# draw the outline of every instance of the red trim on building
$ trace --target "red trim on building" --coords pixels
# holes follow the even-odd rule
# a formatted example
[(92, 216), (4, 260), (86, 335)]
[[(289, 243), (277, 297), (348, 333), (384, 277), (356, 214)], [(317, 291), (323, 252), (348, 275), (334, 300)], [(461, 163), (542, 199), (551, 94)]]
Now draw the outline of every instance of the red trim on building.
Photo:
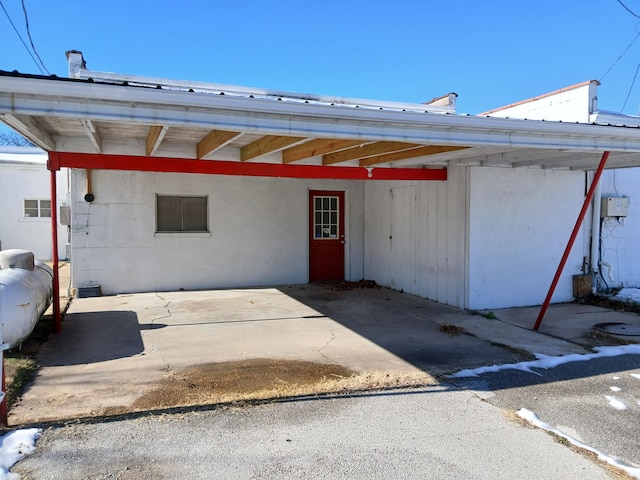
[(49, 152), (49, 168), (58, 169), (63, 167), (87, 169), (140, 171), (153, 172), (207, 174), (224, 175), (270, 177), (314, 179), (377, 180), (424, 180), (447, 181), (447, 168), (429, 169), (403, 168), (340, 167), (307, 165), (277, 164), (208, 160), (200, 160), (164, 157), (151, 157), (124, 155), (114, 155), (56, 152)]

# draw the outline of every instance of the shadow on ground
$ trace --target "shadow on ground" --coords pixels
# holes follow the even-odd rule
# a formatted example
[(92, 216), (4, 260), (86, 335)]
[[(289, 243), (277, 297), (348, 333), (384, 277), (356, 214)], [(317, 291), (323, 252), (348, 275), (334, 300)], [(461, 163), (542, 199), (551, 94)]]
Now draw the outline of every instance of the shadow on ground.
[[(40, 362), (43, 367), (87, 364), (107, 361), (132, 356), (144, 352), (144, 347), (141, 335), (141, 330), (153, 328), (161, 328), (163, 325), (142, 325), (138, 323), (138, 315), (132, 311), (105, 311), (97, 312), (72, 313), (65, 315), (63, 331), (60, 335), (53, 336), (47, 346), (46, 354), (41, 356)], [(57, 349), (63, 343), (63, 347)]]
[(513, 363), (531, 359), (531, 354), (499, 344), (499, 339), (494, 343), (477, 338), (464, 332), (457, 335), (447, 334), (440, 326), (456, 324), (461, 316), (472, 316), (469, 312), (413, 296), (378, 287), (348, 290), (332, 284), (303, 287), (296, 286), (280, 289), (283, 293), (301, 302), (418, 368), (435, 376), (439, 376), (460, 370), (494, 364)]

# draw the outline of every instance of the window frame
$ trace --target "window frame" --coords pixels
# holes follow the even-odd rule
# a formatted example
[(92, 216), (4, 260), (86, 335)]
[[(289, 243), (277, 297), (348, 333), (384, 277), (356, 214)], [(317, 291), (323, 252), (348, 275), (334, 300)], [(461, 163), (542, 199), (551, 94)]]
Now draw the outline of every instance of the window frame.
[[(52, 214), (51, 201), (50, 199), (30, 198), (23, 198), (23, 219), (50, 219)], [(36, 215), (27, 214), (27, 210), (33, 211), (35, 207), (27, 207), (27, 202), (36, 202)], [(48, 211), (48, 215), (42, 215), (43, 211)], [(43, 202), (49, 203), (47, 207), (43, 206)]]
[[(209, 226), (209, 195), (184, 195), (162, 194), (156, 194), (155, 205), (155, 235), (181, 235), (207, 235), (210, 233)], [(171, 199), (180, 201), (180, 229), (170, 228), (165, 228), (161, 229), (161, 223), (171, 223), (170, 220), (161, 222), (160, 216), (161, 212), (160, 199)], [(189, 212), (185, 212), (185, 199), (204, 199), (204, 217), (188, 223), (203, 224), (202, 228), (185, 228), (185, 215)]]
[[(336, 195), (318, 195), (314, 197), (313, 214), (313, 240), (322, 241), (339, 239), (342, 233), (340, 230), (340, 197)], [(320, 202), (320, 207), (318, 208), (318, 202)]]

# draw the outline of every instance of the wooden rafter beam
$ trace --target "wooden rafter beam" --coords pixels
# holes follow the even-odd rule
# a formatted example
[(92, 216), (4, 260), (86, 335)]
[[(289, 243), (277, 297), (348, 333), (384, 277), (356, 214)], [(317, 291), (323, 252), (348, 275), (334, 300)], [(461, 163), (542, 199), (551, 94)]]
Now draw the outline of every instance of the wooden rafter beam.
[(146, 155), (149, 156), (154, 155), (161, 143), (169, 127), (165, 126), (153, 125), (155, 126), (151, 126), (147, 135), (146, 144)]
[(11, 127), (34, 144), (45, 150), (55, 150), (55, 143), (53, 139), (50, 135), (35, 118), (29, 116), (12, 114), (2, 114), (2, 121)]
[(102, 138), (95, 124), (91, 120), (79, 119), (85, 133), (88, 137), (96, 149), (98, 153), (102, 153)]
[(449, 146), (430, 145), (399, 151), (370, 157), (360, 160), (359, 165), (362, 166), (370, 166), (394, 161), (398, 161), (416, 157), (425, 156), (465, 149), (470, 148), (463, 146)]
[(290, 146), (301, 143), (308, 139), (305, 137), (295, 137), (271, 135), (267, 135), (249, 144), (242, 147), (240, 151), (242, 161), (246, 161), (274, 152), (278, 151)]
[(199, 160), (213, 151), (226, 145), (234, 139), (243, 134), (242, 133), (229, 131), (213, 130), (200, 140), (196, 146), (196, 155)]
[(319, 139), (315, 139), (297, 146), (288, 148), (282, 152), (283, 163), (291, 163), (300, 160), (341, 150), (349, 148), (366, 143), (371, 143), (358, 140)]
[(404, 167), (413, 166), (438, 165), (471, 164), (479, 163), (487, 154), (491, 154), (509, 149), (509, 147), (485, 147), (470, 147), (466, 149), (457, 150), (441, 153), (435, 153), (424, 157), (420, 157), (398, 161), (396, 167), (400, 166)]
[(420, 144), (415, 144), (400, 142), (380, 141), (336, 152), (323, 155), (323, 165), (329, 165), (355, 159), (363, 159), (369, 157), (397, 151), (409, 149), (421, 146)]

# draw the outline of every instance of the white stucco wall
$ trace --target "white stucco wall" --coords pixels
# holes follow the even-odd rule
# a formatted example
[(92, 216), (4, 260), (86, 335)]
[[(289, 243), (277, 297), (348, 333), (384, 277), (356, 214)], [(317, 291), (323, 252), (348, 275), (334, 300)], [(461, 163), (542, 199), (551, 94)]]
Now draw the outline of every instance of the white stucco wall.
[[(333, 181), (108, 171), (94, 171), (91, 178), (95, 202), (85, 203), (86, 179), (84, 170), (72, 170), (73, 197), (72, 272), (74, 287), (101, 285), (105, 294), (144, 291), (221, 288), (306, 283), (308, 279), (308, 189), (346, 191), (347, 250), (345, 275), (348, 280), (371, 279), (382, 285), (450, 305), (473, 309), (497, 308), (540, 304), (544, 299), (584, 197), (584, 172), (454, 166), (448, 169), (448, 181)], [(156, 195), (209, 195), (209, 234), (155, 234), (155, 199)], [(552, 301), (572, 301), (572, 275), (580, 273), (586, 240), (581, 232)]]
[[(24, 199), (50, 199), (50, 174), (46, 167), (47, 153), (33, 153), (34, 149), (24, 149), (3, 147), (0, 156), (0, 248), (4, 250), (16, 248), (32, 251), (36, 259), (49, 261), (52, 257), (51, 218), (29, 218), (24, 216)], [(57, 172), (58, 205), (67, 199), (67, 170)], [(68, 241), (67, 226), (58, 225), (58, 257), (62, 260), (66, 255), (66, 245)]]
[[(469, 250), (469, 309), (500, 308), (541, 304), (544, 300), (582, 205), (584, 197), (585, 177), (584, 172), (554, 171), (535, 169), (526, 169), (470, 167), (470, 227)], [(584, 234), (581, 230), (555, 292), (552, 302), (573, 301), (572, 286), (572, 276), (581, 273), (583, 256)]]
[(443, 303), (461, 307), (466, 307), (466, 272), (467, 180), (466, 167), (449, 167), (447, 182), (428, 181), (416, 182), (366, 182), (365, 187), (365, 277), (382, 285)]
[[(346, 240), (345, 275), (348, 280), (363, 279), (363, 183), (358, 181), (334, 181), (154, 173), (113, 171), (92, 171), (93, 204), (82, 200), (86, 190), (85, 170), (72, 170), (73, 205), (72, 250), (72, 274), (74, 287), (101, 285), (104, 294), (130, 292), (239, 287), (304, 283), (308, 282), (308, 193), (309, 189), (330, 190), (344, 190), (346, 194)], [(209, 234), (156, 234), (155, 206), (156, 194), (173, 195), (209, 195)]]
[(600, 281), (601, 287), (640, 287), (640, 168), (627, 168), (629, 169), (609, 170), (604, 172), (601, 181), (601, 197), (629, 197), (629, 204), (628, 215), (625, 219), (608, 218), (604, 219), (601, 225), (601, 260), (610, 264), (611, 268), (603, 265), (601, 269), (606, 284)]

